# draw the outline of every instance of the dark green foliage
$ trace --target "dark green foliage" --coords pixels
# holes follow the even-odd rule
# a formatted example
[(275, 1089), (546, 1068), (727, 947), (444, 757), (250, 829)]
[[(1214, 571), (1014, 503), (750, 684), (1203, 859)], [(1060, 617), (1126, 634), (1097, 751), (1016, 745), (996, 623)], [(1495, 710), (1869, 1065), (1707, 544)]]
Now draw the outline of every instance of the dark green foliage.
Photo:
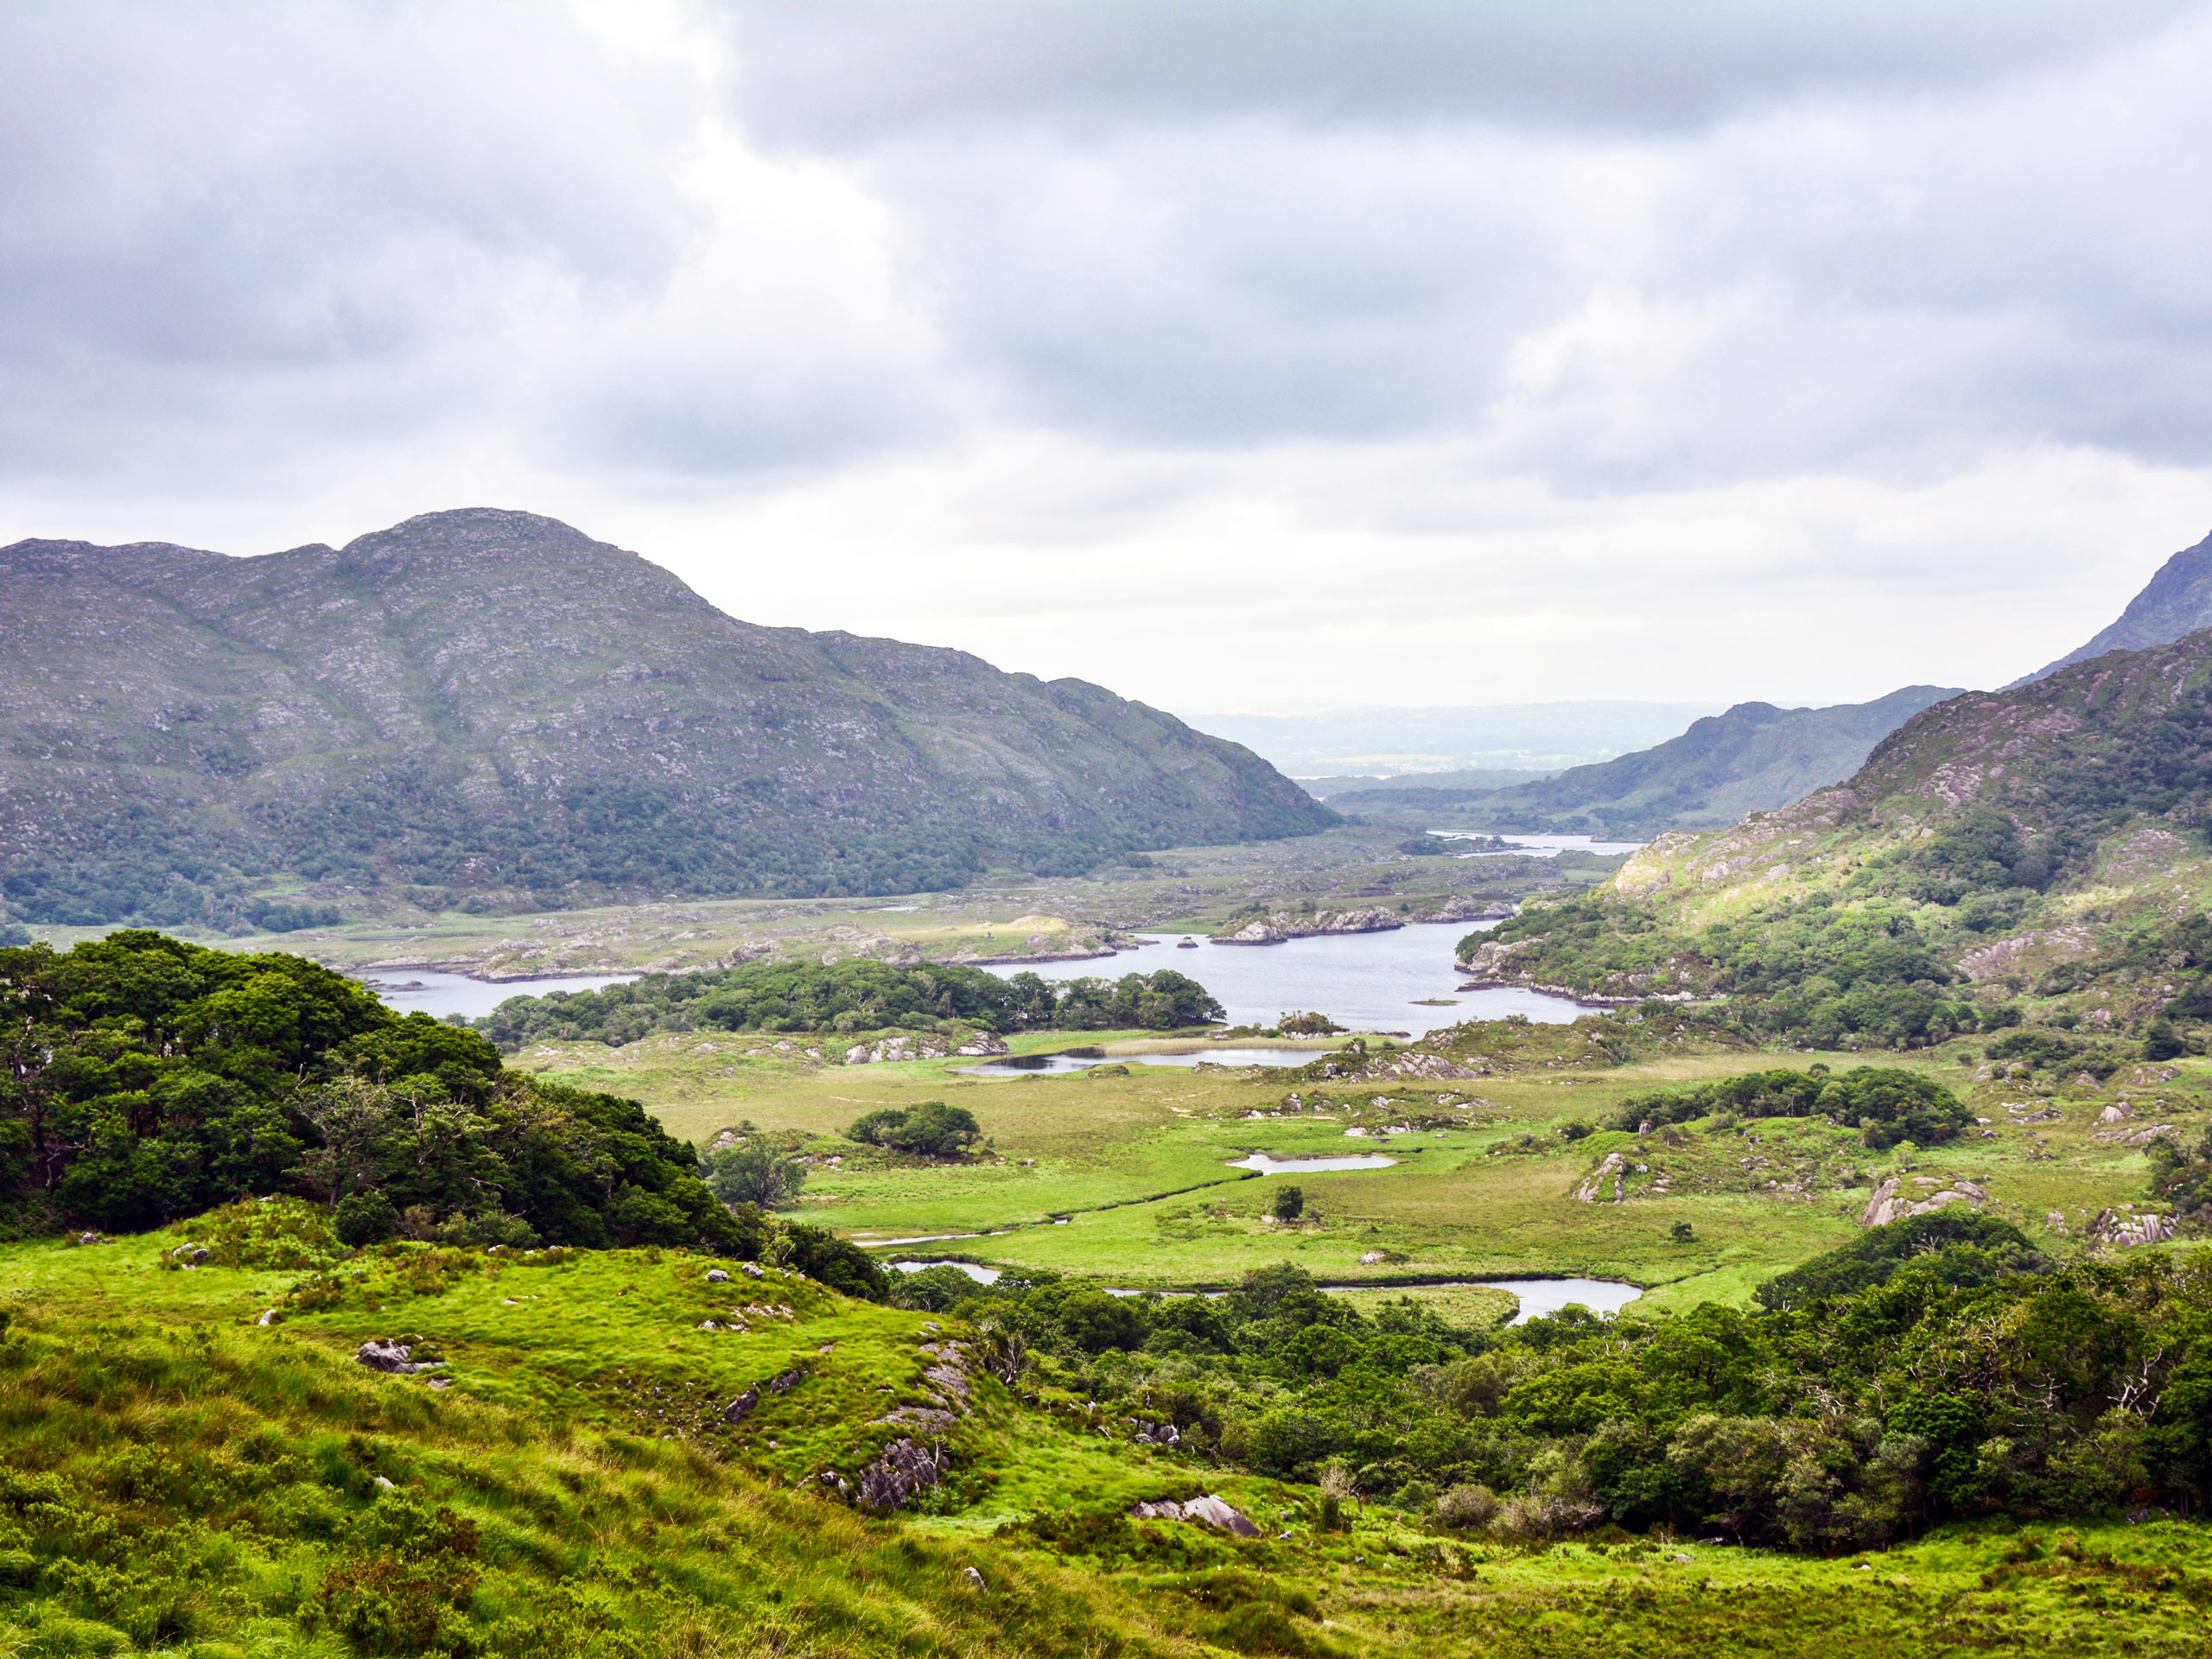
[(1173, 969), (1158, 969), (1147, 975), (1128, 974), (1111, 982), (1093, 978), (1073, 979), (1064, 985), (1050, 1024), (1060, 1029), (1082, 1030), (1136, 1028), (1162, 1030), (1198, 1026), (1224, 1019), (1223, 1007), (1197, 982)]
[(847, 1132), (849, 1139), (917, 1156), (942, 1159), (957, 1157), (982, 1138), (982, 1130), (971, 1111), (939, 1102), (925, 1102), (911, 1108), (879, 1110), (859, 1118)]
[(2010, 1223), (1953, 1208), (1872, 1228), (1850, 1243), (1765, 1281), (1754, 1291), (1755, 1300), (1770, 1311), (1802, 1307), (1824, 1297), (1849, 1296), (1886, 1283), (1908, 1262), (1931, 1273), (1948, 1286), (1976, 1286), (1994, 1283), (2012, 1274), (2049, 1272), (2052, 1264)]
[(1916, 1073), (1892, 1068), (1859, 1067), (1840, 1075), (1829, 1075), (1824, 1067), (1808, 1071), (1778, 1069), (1626, 1098), (1605, 1121), (1610, 1128), (1633, 1131), (1646, 1122), (1656, 1127), (1681, 1123), (1725, 1112), (1747, 1118), (1824, 1116), (1865, 1131), (1867, 1145), (1880, 1149), (1906, 1140), (1925, 1146), (1949, 1141), (1976, 1121), (1973, 1114), (1944, 1085)]
[(1990, 1045), (1986, 1057), (1993, 1062), (2024, 1065), (2032, 1071), (2070, 1075), (2086, 1073), (2101, 1083), (2126, 1062), (2118, 1046), (2072, 1036), (2044, 1027), (2012, 1029)]
[(766, 1211), (787, 1207), (805, 1183), (806, 1166), (762, 1140), (755, 1140), (710, 1154), (703, 1162), (703, 1177), (709, 1190), (727, 1205), (747, 1204)]
[(482, 1037), (419, 1014), (396, 1016), (355, 982), (296, 956), (226, 954), (145, 931), (122, 931), (59, 954), (44, 946), (0, 950), (0, 1003), (10, 1064), (0, 1077), (0, 1185), (29, 1226), (76, 1220), (109, 1228), (143, 1227), (245, 1197), (302, 1190), (334, 1206), (350, 1242), (370, 1242), (398, 1230), (461, 1243), (690, 1245), (730, 1254), (756, 1254), (760, 1228), (743, 1225), (700, 1182), (694, 1150), (667, 1135), (638, 1103), (515, 1077)]
[(333, 1214), (333, 1229), (339, 1241), (350, 1247), (359, 1248), (383, 1243), (397, 1236), (401, 1224), (400, 1213), (382, 1192), (368, 1191), (351, 1193), (339, 1202)]
[(965, 1025), (1001, 1033), (1044, 1028), (1173, 1028), (1218, 1020), (1222, 1009), (1199, 986), (1172, 969), (1126, 976), (1115, 986), (1096, 980), (1076, 980), (1058, 991), (1033, 972), (1003, 978), (975, 968), (949, 964), (902, 967), (862, 958), (831, 964), (764, 961), (723, 971), (652, 976), (596, 991), (512, 998), (474, 1025), (506, 1052), (537, 1040), (596, 1040), (619, 1046), (662, 1031), (846, 1032)]
[[(842, 1294), (866, 1300), (880, 1301), (889, 1300), (892, 1276), (865, 1250), (822, 1228), (791, 1223), (768, 1234), (768, 1252), (783, 1263)], [(765, 1232), (758, 1214), (741, 1206), (736, 1216), (741, 1230), (750, 1234)]]
[(1279, 1220), (1290, 1221), (1300, 1217), (1305, 1209), (1302, 1188), (1294, 1185), (1279, 1188), (1273, 1198), (1271, 1211)]
[(1462, 850), (1459, 845), (1439, 836), (1422, 835), (1408, 838), (1396, 844), (1396, 851), (1414, 856), (1440, 855)]
[(1077, 1284), (938, 1287), (955, 1314), (1017, 1323), (1072, 1391), (1117, 1415), (1172, 1416), (1185, 1445), (1267, 1475), (1311, 1481), (1335, 1464), (1368, 1500), (1480, 1487), (1499, 1501), (1478, 1523), (1518, 1539), (1656, 1524), (1821, 1553), (1881, 1547), (1951, 1517), (2098, 1513), (2156, 1503), (2194, 1512), (2212, 1500), (2212, 1254), (2182, 1261), (2152, 1252), (2056, 1271), (2015, 1230), (1994, 1219), (1944, 1212), (1881, 1228), (1762, 1289), (1764, 1313), (1710, 1306), (1645, 1319), (1605, 1320), (1579, 1308), (1499, 1332), (1452, 1329), (1410, 1300), (1363, 1315), (1287, 1264), (1249, 1274), (1225, 1299), (1109, 1299)]

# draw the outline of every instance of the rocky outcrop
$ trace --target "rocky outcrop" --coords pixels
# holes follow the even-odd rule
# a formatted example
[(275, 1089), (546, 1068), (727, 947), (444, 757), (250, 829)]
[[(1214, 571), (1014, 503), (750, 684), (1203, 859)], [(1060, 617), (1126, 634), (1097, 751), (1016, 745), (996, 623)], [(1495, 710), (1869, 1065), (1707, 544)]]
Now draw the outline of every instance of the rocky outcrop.
[(414, 1360), (411, 1357), (414, 1349), (409, 1344), (391, 1340), (372, 1339), (360, 1344), (354, 1357), (358, 1363), (381, 1372), (396, 1375), (409, 1375), (443, 1369), (446, 1362), (435, 1360)]
[(1929, 1214), (1954, 1204), (1966, 1203), (1978, 1210), (1989, 1201), (1986, 1192), (1974, 1182), (1955, 1179), (1947, 1184), (1927, 1177), (1910, 1178), (1910, 1186), (1904, 1178), (1892, 1177), (1876, 1188), (1862, 1216), (1861, 1225), (1872, 1228), (1910, 1217)]
[(1209, 1495), (1181, 1501), (1169, 1499), (1136, 1503), (1128, 1513), (1131, 1518), (1148, 1520), (1176, 1520), (1210, 1525), (1243, 1537), (1260, 1536), (1259, 1529), (1249, 1519), (1217, 1496)]
[(910, 1439), (901, 1439), (886, 1448), (879, 1457), (861, 1471), (856, 1499), (861, 1507), (884, 1511), (900, 1510), (916, 1496), (935, 1487), (951, 1470), (950, 1456), (942, 1448), (924, 1448)]
[(1586, 1204), (1604, 1201), (1618, 1202), (1623, 1198), (1628, 1161), (1623, 1153), (1614, 1152), (1607, 1154), (1574, 1192), (1576, 1200)]
[(1406, 925), (1404, 915), (1373, 906), (1338, 911), (1319, 910), (1309, 915), (1283, 912), (1249, 921), (1233, 931), (1211, 936), (1213, 944), (1261, 945), (1277, 944), (1296, 938), (1361, 933), (1395, 930)]
[(894, 1033), (868, 1043), (853, 1045), (844, 1055), (844, 1064), (850, 1065), (963, 1057), (982, 1058), (1007, 1054), (1009, 1047), (1003, 1039), (990, 1033), (981, 1032), (962, 1036), (949, 1036), (939, 1033)]
[(1421, 916), (1417, 919), (1433, 923), (1460, 923), (1484, 920), (1503, 920), (1516, 913), (1516, 907), (1511, 901), (1462, 896), (1450, 899), (1440, 907)]
[(1171, 1422), (1135, 1420), (1132, 1438), (1135, 1443), (1164, 1448), (1173, 1448), (1180, 1444), (1179, 1430)]
[(2172, 1217), (2155, 1214), (2138, 1216), (2126, 1215), (2110, 1209), (2101, 1211), (2089, 1227), (2090, 1242), (2119, 1249), (2162, 1243), (2175, 1236), (2176, 1224)]

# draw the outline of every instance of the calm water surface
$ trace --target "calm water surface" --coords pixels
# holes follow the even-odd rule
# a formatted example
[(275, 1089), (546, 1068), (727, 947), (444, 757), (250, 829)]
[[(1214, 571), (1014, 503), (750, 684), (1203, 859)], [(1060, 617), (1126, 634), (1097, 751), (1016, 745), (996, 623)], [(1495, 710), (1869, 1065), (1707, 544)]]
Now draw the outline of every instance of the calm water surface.
[(1262, 1153), (1254, 1153), (1241, 1160), (1230, 1161), (1228, 1166), (1254, 1170), (1265, 1176), (1286, 1173), (1310, 1173), (1379, 1168), (1395, 1166), (1397, 1160), (1381, 1154), (1368, 1154), (1294, 1158), (1279, 1160)]
[[(1569, 999), (1513, 987), (1459, 993), (1462, 978), (1452, 966), (1458, 940), (1497, 925), (1493, 922), (1413, 925), (1384, 932), (1311, 937), (1265, 946), (1217, 944), (1200, 938), (1195, 949), (1175, 949), (1180, 935), (1147, 933), (1146, 948), (1086, 961), (993, 967), (1002, 976), (1031, 970), (1053, 982), (1173, 969), (1196, 980), (1223, 1004), (1232, 1025), (1271, 1025), (1289, 1011), (1315, 1010), (1352, 1029), (1408, 1032), (1414, 1036), (1467, 1020), (1497, 1020), (1517, 1012), (1539, 1023), (1568, 1023), (1587, 1010)], [(1446, 1006), (1417, 1006), (1428, 1000)]]
[(473, 1019), (488, 1015), (501, 1003), (513, 997), (539, 995), (556, 991), (581, 992), (635, 980), (639, 975), (577, 976), (487, 982), (453, 974), (413, 969), (386, 970), (362, 976), (362, 982), (389, 1007), (404, 1014), (420, 1011), (439, 1018), (456, 1013)]
[[(1470, 1281), (1405, 1288), (1490, 1287), (1510, 1291), (1519, 1299), (1520, 1306), (1512, 1325), (1555, 1314), (1569, 1305), (1580, 1305), (1605, 1316), (1614, 1314), (1643, 1294), (1639, 1287), (1624, 1283), (1583, 1278)], [(895, 1269), (911, 1273), (938, 1267), (953, 1267), (980, 1283), (995, 1284), (1005, 1270), (963, 1262), (902, 1260), (887, 1263)], [(1364, 1284), (1323, 1285), (1324, 1289), (1382, 1289), (1389, 1287)], [(1226, 1295), (1225, 1290), (1200, 1293), (1169, 1292), (1168, 1296), (1200, 1294), (1214, 1297)], [(1125, 1289), (1111, 1289), (1111, 1295), (1134, 1296), (1143, 1293)]]

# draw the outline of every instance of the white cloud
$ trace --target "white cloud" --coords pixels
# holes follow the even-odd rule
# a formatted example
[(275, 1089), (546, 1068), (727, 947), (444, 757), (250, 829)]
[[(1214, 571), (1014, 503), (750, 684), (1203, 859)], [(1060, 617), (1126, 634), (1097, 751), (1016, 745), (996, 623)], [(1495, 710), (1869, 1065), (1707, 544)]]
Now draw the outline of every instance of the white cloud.
[(2212, 518), (2209, 149), (2212, 13), (2202, 6), (1547, 5), (689, 5), (20, 8), (0, 14), (12, 95), (0, 109), (0, 533), (172, 538), (244, 551), (353, 535), (443, 505), (526, 505), (666, 560), (739, 615), (958, 644), (1014, 667), (1080, 675), (1179, 709), (1589, 696), (1799, 700), (1871, 696), (1908, 681), (1995, 683), (2076, 645)]

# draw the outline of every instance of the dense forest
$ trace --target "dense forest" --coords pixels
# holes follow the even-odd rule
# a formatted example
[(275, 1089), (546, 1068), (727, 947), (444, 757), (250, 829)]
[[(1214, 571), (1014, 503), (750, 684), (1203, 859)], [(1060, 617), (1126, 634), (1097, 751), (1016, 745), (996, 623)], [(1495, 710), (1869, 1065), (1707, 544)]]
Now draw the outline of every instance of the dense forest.
[(723, 970), (653, 976), (594, 991), (512, 998), (474, 1025), (501, 1049), (511, 1052), (529, 1042), (594, 1040), (619, 1046), (658, 1033), (708, 1030), (847, 1033), (889, 1028), (926, 1030), (969, 1027), (1001, 1033), (1034, 1029), (1177, 1029), (1221, 1020), (1223, 1007), (1196, 982), (1169, 969), (1111, 980), (1082, 978), (1055, 985), (1031, 971), (1004, 977), (975, 968), (950, 963), (907, 967), (856, 958), (836, 964), (766, 960)]
[(2133, 1255), (2123, 1263), (2053, 1265), (2005, 1223), (1949, 1212), (1891, 1224), (1762, 1287), (1763, 1313), (1712, 1306), (1651, 1320), (1605, 1321), (1576, 1308), (1501, 1331), (1453, 1328), (1408, 1297), (1366, 1316), (1289, 1264), (1249, 1273), (1230, 1296), (1125, 1299), (1043, 1274), (982, 1287), (947, 1267), (897, 1286), (895, 1297), (1018, 1336), (1040, 1352), (1044, 1376), (1126, 1413), (1174, 1425), (1183, 1446), (1245, 1469), (1315, 1483), (1350, 1502), (1394, 1503), (1440, 1523), (1538, 1539), (1599, 1529), (1662, 1527), (1822, 1553), (1880, 1546), (1949, 1519), (2002, 1512), (2022, 1517), (2165, 1507), (2196, 1514), (2212, 1503), (2212, 1255)]
[(456, 1243), (673, 1244), (751, 1257), (775, 1231), (800, 1265), (863, 1294), (881, 1294), (881, 1271), (861, 1253), (814, 1229), (793, 1228), (720, 1203), (702, 1181), (694, 1149), (666, 1134), (637, 1102), (553, 1085), (508, 1071), (484, 1038), (421, 1014), (396, 1016), (353, 981), (296, 956), (223, 953), (146, 931), (122, 931), (59, 954), (45, 945), (0, 950), (0, 1016), (6, 1022), (6, 1069), (0, 1076), (0, 1195), (18, 1234), (69, 1225), (130, 1229), (196, 1214), (240, 1198), (296, 1192), (331, 1206), (345, 1242), (363, 1244), (401, 1234)]

